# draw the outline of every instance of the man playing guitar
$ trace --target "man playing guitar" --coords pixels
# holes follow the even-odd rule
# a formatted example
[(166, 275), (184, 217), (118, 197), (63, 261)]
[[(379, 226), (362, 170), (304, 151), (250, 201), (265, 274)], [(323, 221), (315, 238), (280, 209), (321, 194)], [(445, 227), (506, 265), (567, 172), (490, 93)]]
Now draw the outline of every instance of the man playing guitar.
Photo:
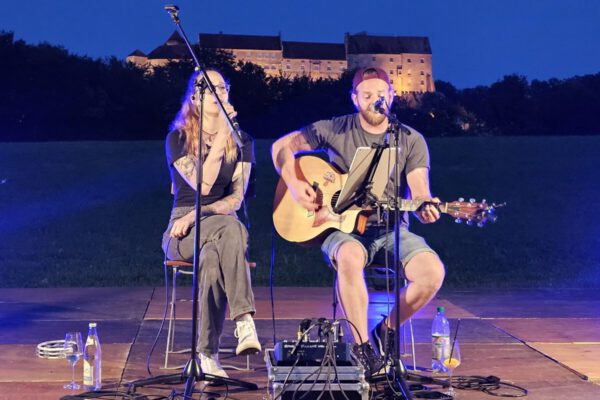
[[(378, 67), (358, 69), (354, 77), (351, 98), (358, 112), (328, 120), (319, 121), (281, 137), (272, 146), (272, 157), (276, 169), (285, 183), (293, 199), (308, 211), (317, 211), (322, 205), (318, 194), (310, 183), (299, 176), (295, 159), (297, 153), (320, 149), (327, 150), (329, 161), (346, 173), (357, 148), (383, 143), (389, 124), (388, 118), (373, 106), (379, 100), (388, 110), (395, 96), (387, 74)], [(395, 354), (392, 348), (394, 341), (395, 311), (381, 321), (371, 332), (371, 340), (379, 352), (378, 356), (369, 342), (367, 319), (369, 297), (362, 269), (384, 255), (387, 246), (393, 253), (395, 236), (374, 215), (368, 219), (366, 230), (362, 236), (335, 230), (324, 238), (321, 247), (325, 256), (338, 273), (338, 291), (343, 309), (348, 319), (356, 328), (352, 327), (355, 340), (354, 352), (365, 368), (367, 378), (383, 370), (383, 352)], [(430, 301), (441, 287), (445, 274), (443, 264), (438, 256), (423, 239), (408, 230), (408, 213), (402, 215), (400, 231), (402, 272), (409, 284), (400, 293), (400, 323), (404, 322)], [(429, 185), (429, 153), (423, 135), (407, 126), (408, 132), (401, 133), (400, 142), (399, 165), (402, 169), (400, 189), (406, 198), (430, 200), (413, 214), (423, 223), (433, 223), (440, 218), (439, 210), (433, 203), (438, 203), (439, 199), (431, 197)], [(393, 177), (385, 192), (393, 191)]]

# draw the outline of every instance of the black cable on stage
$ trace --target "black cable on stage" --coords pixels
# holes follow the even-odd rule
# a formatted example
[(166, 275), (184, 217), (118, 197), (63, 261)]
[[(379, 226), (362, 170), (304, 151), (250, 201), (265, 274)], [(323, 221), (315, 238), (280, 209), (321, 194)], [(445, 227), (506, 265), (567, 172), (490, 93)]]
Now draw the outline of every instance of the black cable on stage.
[[(486, 377), (480, 376), (456, 376), (451, 379), (451, 383), (454, 388), (461, 390), (474, 390), (481, 391), (487, 394), (498, 397), (507, 397), (512, 398), (521, 397), (525, 397), (528, 393), (527, 389), (514, 384), (502, 381), (499, 377), (491, 375)], [(511, 391), (514, 393), (509, 393)]]
[(167, 400), (170, 398), (160, 395), (155, 395), (151, 396), (139, 394), (130, 394), (126, 392), (105, 390), (96, 391), (86, 392), (75, 395), (66, 395), (61, 397), (60, 400), (76, 400), (91, 399), (132, 400)]

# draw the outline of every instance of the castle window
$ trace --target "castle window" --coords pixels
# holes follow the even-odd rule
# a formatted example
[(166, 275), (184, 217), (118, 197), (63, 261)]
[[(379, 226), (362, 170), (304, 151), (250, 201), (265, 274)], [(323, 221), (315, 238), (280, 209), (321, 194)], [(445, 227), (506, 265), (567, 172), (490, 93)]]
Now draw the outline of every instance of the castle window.
[(391, 69), (389, 72), (390, 75), (393, 75), (394, 73), (393, 69), (392, 71)]
[(332, 69), (329, 65), (327, 68), (328, 71), (331, 71)]
[(408, 63), (411, 63), (412, 61), (409, 57), (407, 60)]
[(424, 71), (420, 71), (420, 75), (424, 75)]
[(376, 57), (374, 56), (372, 56), (372, 61), (376, 61)]
[(424, 63), (425, 62), (423, 58), (421, 58), (420, 61), (420, 63)]
[(392, 57), (390, 57), (389, 61), (392, 62), (394, 62), (394, 58)]
[(421, 85), (424, 85), (424, 81), (422, 79), (420, 82)]

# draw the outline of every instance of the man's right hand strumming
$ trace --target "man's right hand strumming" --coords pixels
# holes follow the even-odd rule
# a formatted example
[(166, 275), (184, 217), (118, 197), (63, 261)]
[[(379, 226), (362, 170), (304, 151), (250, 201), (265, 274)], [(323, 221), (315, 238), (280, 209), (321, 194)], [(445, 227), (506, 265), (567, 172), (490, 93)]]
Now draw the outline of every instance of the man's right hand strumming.
[(293, 199), (303, 207), (309, 211), (313, 211), (317, 210), (320, 206), (317, 201), (317, 195), (313, 187), (306, 182), (301, 180), (296, 180), (288, 184), (288, 189)]
[(272, 156), (275, 168), (284, 180), (293, 199), (304, 208), (310, 211), (315, 211), (321, 206), (318, 203), (317, 194), (310, 184), (298, 178), (295, 171), (295, 155), (299, 152), (313, 150), (300, 131), (295, 131), (273, 142), (272, 149)]

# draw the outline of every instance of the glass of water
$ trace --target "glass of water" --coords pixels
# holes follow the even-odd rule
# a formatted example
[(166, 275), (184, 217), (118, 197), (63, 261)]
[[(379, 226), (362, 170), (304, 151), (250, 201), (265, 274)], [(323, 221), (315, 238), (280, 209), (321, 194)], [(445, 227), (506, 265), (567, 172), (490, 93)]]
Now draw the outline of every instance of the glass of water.
[(82, 337), (80, 332), (68, 332), (65, 337), (64, 349), (64, 353), (65, 357), (69, 362), (71, 366), (72, 378), (70, 383), (64, 385), (63, 388), (68, 389), (75, 390), (80, 388), (80, 385), (75, 382), (75, 373), (74, 369), (75, 365), (79, 359), (82, 355), (83, 349)]

